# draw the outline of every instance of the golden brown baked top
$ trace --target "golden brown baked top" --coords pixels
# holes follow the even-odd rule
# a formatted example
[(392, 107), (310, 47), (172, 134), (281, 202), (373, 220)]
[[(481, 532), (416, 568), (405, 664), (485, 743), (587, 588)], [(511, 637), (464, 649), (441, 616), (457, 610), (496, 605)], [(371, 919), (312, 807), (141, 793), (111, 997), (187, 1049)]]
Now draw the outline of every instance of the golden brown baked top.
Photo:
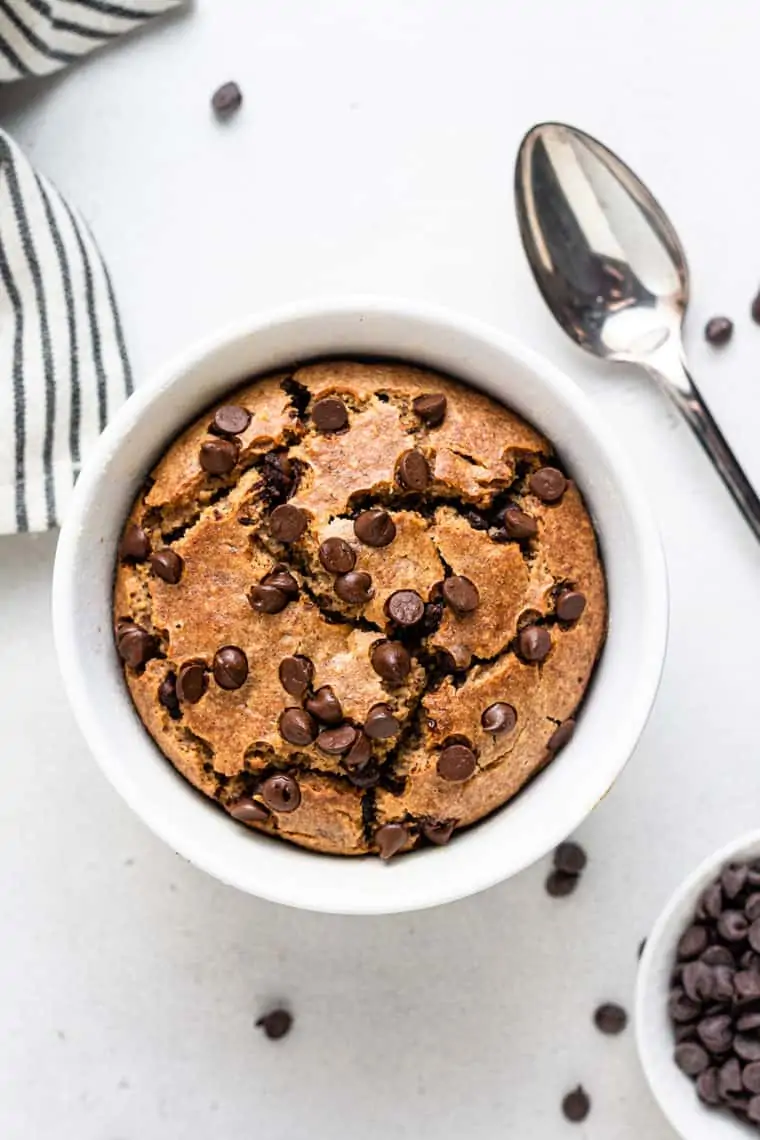
[(254, 380), (205, 413), (168, 448), (133, 507), (119, 549), (114, 602), (116, 641), (136, 710), (160, 748), (184, 776), (242, 823), (325, 853), (392, 855), (423, 843), (445, 843), (454, 829), (473, 823), (505, 803), (566, 744), (602, 644), (606, 625), (605, 585), (592, 525), (577, 487), (564, 474), (549, 442), (508, 408), (446, 377), (405, 364), (339, 360), (312, 364)]

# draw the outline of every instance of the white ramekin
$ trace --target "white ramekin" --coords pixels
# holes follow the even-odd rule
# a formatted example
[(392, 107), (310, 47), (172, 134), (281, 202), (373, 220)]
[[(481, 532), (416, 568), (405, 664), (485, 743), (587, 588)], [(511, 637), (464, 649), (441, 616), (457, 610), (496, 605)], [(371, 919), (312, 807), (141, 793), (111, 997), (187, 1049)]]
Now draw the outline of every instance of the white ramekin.
[[(660, 678), (667, 635), (667, 584), (660, 539), (635, 477), (605, 423), (575, 385), (538, 356), (492, 328), (448, 312), (381, 298), (355, 298), (302, 304), (254, 318), (195, 347), (139, 389), (104, 432), (77, 485), (58, 547), (53, 590), (55, 636), (65, 684), (83, 734), (107, 776), (137, 814), (176, 851), (224, 882), (268, 899), (309, 909), (343, 913), (385, 913), (428, 907), (477, 892), (526, 868), (571, 832), (609, 789), (631, 753), (648, 716)], [(609, 586), (610, 633), (573, 741), (554, 762), (508, 806), (441, 849), (421, 850), (384, 865), (379, 859), (323, 857), (245, 830), (195, 792), (160, 754), (134, 712), (112, 644), (111, 596), (117, 538), (131, 501), (150, 466), (182, 426), (243, 378), (298, 360), (337, 354), (385, 355), (441, 369), (499, 398), (537, 425), (554, 443), (589, 503), (599, 533)]]
[(636, 993), (636, 1043), (647, 1080), (663, 1112), (683, 1140), (742, 1140), (752, 1133), (747, 1126), (726, 1112), (707, 1107), (697, 1097), (694, 1083), (678, 1069), (673, 1059), (674, 1045), (672, 1029), (667, 1010), (670, 982), (678, 939), (690, 922), (700, 895), (726, 864), (760, 857), (760, 829), (742, 836), (711, 854), (677, 888), (660, 914), (647, 940), (639, 968)]

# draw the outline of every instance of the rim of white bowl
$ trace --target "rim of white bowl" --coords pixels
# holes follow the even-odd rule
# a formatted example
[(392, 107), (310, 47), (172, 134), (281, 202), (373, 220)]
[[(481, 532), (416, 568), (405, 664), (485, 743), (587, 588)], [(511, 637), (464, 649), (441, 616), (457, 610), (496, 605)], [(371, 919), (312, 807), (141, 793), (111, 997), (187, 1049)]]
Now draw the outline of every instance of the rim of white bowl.
[[(222, 882), (266, 900), (303, 909), (339, 914), (378, 915), (427, 909), (479, 893), (531, 866), (578, 827), (612, 786), (629, 759), (648, 720), (661, 679), (667, 642), (669, 613), (667, 571), (660, 532), (624, 448), (584, 391), (549, 360), (493, 325), (444, 307), (388, 296), (356, 294), (302, 300), (231, 322), (173, 357), (142, 384), (109, 422), (90, 454), (75, 487), (58, 543), (53, 578), (53, 633), (65, 689), (79, 727), (100, 768), (137, 816), (175, 851)], [(647, 595), (646, 645), (641, 650), (634, 716), (629, 706), (629, 729), (618, 749), (623, 758), (604, 787), (589, 791), (573, 813), (556, 822), (547, 818), (546, 829), (531, 849), (495, 865), (485, 860), (472, 860), (467, 885), (452, 886), (444, 875), (436, 877), (435, 888), (406, 890), (403, 898), (376, 897), (369, 892), (355, 891), (347, 902), (331, 893), (329, 901), (315, 899), (298, 885), (298, 876), (290, 875), (272, 883), (260, 875), (255, 884), (235, 877), (231, 867), (210, 850), (197, 851), (186, 829), (139, 795), (112, 752), (89, 696), (77, 656), (68, 652), (78, 642), (73, 601), (75, 561), (81, 520), (96, 493), (103, 463), (156, 399), (201, 360), (234, 341), (278, 325), (308, 319), (358, 315), (361, 311), (440, 326), (442, 333), (453, 328), (464, 335), (485, 342), (538, 376), (583, 421), (624, 491), (642, 565)], [(305, 859), (336, 858), (298, 850)]]
[(721, 867), (737, 858), (760, 857), (760, 828), (745, 833), (715, 850), (678, 884), (660, 912), (646, 941), (637, 975), (635, 999), (635, 1038), (640, 1061), (650, 1088), (665, 1117), (684, 1140), (703, 1140), (702, 1133), (695, 1133), (694, 1128), (704, 1121), (705, 1134), (716, 1140), (721, 1136), (735, 1140), (748, 1135), (747, 1126), (729, 1115), (704, 1106), (698, 1099), (693, 1082), (678, 1070), (672, 1056), (674, 1047), (667, 1012), (667, 984), (663, 986), (662, 979), (669, 977), (678, 939), (692, 915), (701, 892), (715, 877)]

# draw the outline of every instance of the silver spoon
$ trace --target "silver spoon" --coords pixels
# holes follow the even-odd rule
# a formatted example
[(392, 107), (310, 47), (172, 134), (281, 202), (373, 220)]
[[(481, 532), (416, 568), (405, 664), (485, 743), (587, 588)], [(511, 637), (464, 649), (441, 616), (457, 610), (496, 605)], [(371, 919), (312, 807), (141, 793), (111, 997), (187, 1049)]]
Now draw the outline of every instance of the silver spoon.
[(674, 228), (657, 201), (635, 175), (615, 154), (586, 133), (556, 122), (534, 126), (524, 137), (518, 153), (515, 175), (516, 205), (522, 240), (539, 289), (561, 327), (580, 346), (602, 359), (639, 365), (653, 377), (681, 411), (720, 474), (756, 537), (760, 540), (760, 501), (688, 373), (680, 334), (689, 296), (689, 273), (685, 254)]

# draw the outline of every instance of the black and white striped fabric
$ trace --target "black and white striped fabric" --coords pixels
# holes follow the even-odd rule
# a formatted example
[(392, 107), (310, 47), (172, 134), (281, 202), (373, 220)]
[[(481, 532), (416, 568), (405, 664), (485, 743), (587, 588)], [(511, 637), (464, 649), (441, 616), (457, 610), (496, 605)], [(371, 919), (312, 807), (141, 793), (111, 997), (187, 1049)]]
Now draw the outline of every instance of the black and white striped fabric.
[[(0, 534), (50, 529), (61, 521), (83, 458), (114, 410), (132, 390), (132, 380), (119, 315), (107, 269), (84, 222), (47, 181), (35, 171), (14, 142), (0, 130)], [(52, 72), (151, 18), (178, 6), (181, 0), (0, 0), (0, 83)]]

